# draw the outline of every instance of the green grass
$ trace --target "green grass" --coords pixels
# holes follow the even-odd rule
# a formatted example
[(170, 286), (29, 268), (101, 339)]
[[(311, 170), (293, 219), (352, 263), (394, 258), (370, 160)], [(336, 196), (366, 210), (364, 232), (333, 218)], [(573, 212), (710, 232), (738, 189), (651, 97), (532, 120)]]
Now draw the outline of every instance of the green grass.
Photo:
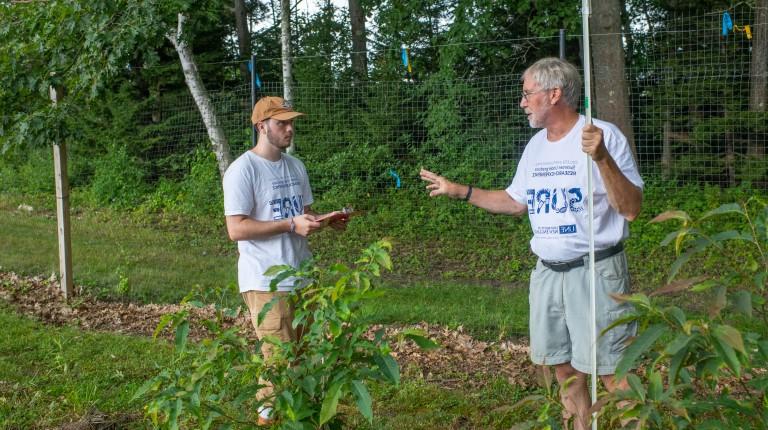
[[(5, 332), (0, 338), (0, 429), (50, 428), (78, 420), (96, 410), (107, 414), (110, 419), (128, 420), (119, 428), (150, 428), (149, 422), (142, 417), (141, 403), (130, 401), (137, 389), (171, 359), (171, 347), (164, 341), (154, 342), (146, 338), (84, 331), (69, 327), (50, 327), (17, 315), (4, 304), (0, 309), (0, 322)], [(401, 385), (397, 387), (375, 383), (371, 388), (375, 406), (375, 419), (372, 426), (360, 417), (353, 406), (342, 407), (347, 428), (400, 429), (443, 429), (460, 423), (466, 428), (506, 428), (523, 418), (520, 411), (511, 411), (509, 407), (529, 392), (512, 385), (502, 378), (489, 379), (484, 389), (473, 392), (441, 388), (406, 370)]]
[(431, 324), (437, 324), (454, 329), (462, 327), (475, 337), (484, 340), (497, 340), (511, 336), (527, 335), (528, 319), (528, 289), (451, 283), (415, 283), (417, 284), (383, 288), (384, 296), (366, 304), (362, 313), (372, 321), (386, 324), (427, 322)]
[(85, 332), (75, 328), (46, 326), (15, 314), (5, 306), (0, 306), (0, 324), (3, 328), (3, 334), (0, 338), (0, 424), (1, 429), (47, 428), (78, 419), (89, 411), (96, 410), (112, 415), (140, 413), (140, 405), (129, 401), (136, 390), (154, 370), (156, 362), (164, 364), (170, 359), (171, 349), (163, 343), (155, 343), (148, 339), (103, 333)]
[(512, 408), (516, 403), (533, 392), (521, 389), (500, 378), (489, 380), (485, 388), (472, 392), (442, 389), (417, 378), (407, 377), (398, 387), (374, 384), (371, 391), (376, 400), (374, 410), (375, 418), (373, 426), (351, 410), (345, 421), (345, 427), (357, 429), (398, 430), (402, 429), (419, 430), (463, 428), (470, 429), (508, 429), (519, 422), (534, 419), (529, 410)]
[[(76, 285), (85, 285), (93, 295), (115, 297), (121, 295), (126, 299), (148, 303), (177, 302), (198, 284), (205, 287), (228, 285), (236, 282), (236, 258), (233, 245), (227, 250), (220, 240), (145, 226), (118, 217), (113, 213), (84, 213), (73, 216), (71, 233), (73, 272)], [(55, 218), (5, 209), (0, 212), (0, 269), (27, 274), (45, 274), (58, 273), (58, 248)], [(128, 291), (117, 292), (121, 277), (128, 279)]]
[[(77, 221), (73, 223), (73, 270), (77, 285), (84, 284), (90, 294), (147, 303), (160, 302), (177, 302), (189, 292), (194, 284), (209, 287), (234, 284), (236, 276), (236, 257), (234, 252), (222, 252), (220, 240), (139, 225), (126, 220), (105, 219), (105, 214), (79, 214)], [(494, 286), (441, 281), (433, 282), (387, 282), (391, 287), (383, 288), (384, 296), (367, 306), (365, 312), (373, 322), (392, 323), (415, 323), (423, 321), (455, 328), (461, 326), (474, 335), (485, 340), (493, 340), (509, 335), (518, 335), (527, 333), (527, 287)], [(55, 220), (49, 217), (4, 210), (0, 219), (0, 240), (8, 245), (0, 247), (0, 270), (9, 270), (30, 274), (58, 272), (58, 265)], [(126, 294), (118, 291), (121, 276), (127, 278), (130, 289)], [(330, 236), (333, 232), (321, 233)]]

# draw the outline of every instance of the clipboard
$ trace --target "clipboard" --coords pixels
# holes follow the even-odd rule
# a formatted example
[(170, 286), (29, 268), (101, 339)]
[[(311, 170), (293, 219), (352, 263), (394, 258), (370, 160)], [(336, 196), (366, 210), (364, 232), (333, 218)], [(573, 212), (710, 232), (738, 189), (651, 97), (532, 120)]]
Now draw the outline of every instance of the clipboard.
[(345, 207), (340, 210), (327, 213), (316, 217), (315, 221), (323, 223), (325, 225), (337, 220), (347, 220), (352, 217), (361, 215), (364, 213), (361, 211), (355, 211), (353, 208)]

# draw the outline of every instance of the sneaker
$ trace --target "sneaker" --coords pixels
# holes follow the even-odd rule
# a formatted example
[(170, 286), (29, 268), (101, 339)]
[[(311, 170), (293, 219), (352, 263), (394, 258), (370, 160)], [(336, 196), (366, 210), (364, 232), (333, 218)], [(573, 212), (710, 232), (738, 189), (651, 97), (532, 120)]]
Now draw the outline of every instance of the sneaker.
[(259, 415), (258, 418), (257, 423), (259, 426), (263, 426), (268, 427), (266, 426), (271, 426), (274, 424), (274, 420), (270, 418), (265, 418)]

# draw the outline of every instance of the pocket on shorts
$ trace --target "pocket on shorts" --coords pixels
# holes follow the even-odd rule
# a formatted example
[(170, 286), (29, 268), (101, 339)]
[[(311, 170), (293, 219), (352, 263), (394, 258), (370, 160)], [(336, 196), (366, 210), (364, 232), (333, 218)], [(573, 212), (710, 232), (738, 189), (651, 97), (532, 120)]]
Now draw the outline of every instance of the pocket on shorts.
[(626, 255), (622, 253), (616, 256), (607, 258), (603, 260), (596, 262), (595, 267), (597, 274), (602, 278), (609, 281), (623, 280), (626, 276), (627, 272), (627, 266)]
[[(609, 344), (609, 349), (611, 354), (620, 354), (624, 352), (632, 338), (636, 336), (637, 332), (637, 321), (633, 321), (613, 327), (610, 331), (608, 331), (605, 335)], [(632, 310), (633, 310), (631, 306), (623, 306), (621, 309), (615, 310), (608, 313), (609, 320), (608, 325), (631, 314)]]

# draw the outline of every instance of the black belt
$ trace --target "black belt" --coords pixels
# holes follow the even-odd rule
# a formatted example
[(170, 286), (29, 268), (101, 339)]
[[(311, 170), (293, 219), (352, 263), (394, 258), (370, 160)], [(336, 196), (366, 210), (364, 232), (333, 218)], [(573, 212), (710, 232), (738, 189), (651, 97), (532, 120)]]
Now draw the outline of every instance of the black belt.
[[(541, 260), (542, 264), (553, 271), (560, 272), (566, 272), (574, 268), (584, 266), (585, 264), (585, 259), (589, 256), (587, 255), (575, 259), (566, 261), (549, 261)], [(595, 261), (599, 261), (613, 256), (623, 251), (623, 243), (619, 241), (619, 243), (611, 247), (601, 250), (595, 252)]]

